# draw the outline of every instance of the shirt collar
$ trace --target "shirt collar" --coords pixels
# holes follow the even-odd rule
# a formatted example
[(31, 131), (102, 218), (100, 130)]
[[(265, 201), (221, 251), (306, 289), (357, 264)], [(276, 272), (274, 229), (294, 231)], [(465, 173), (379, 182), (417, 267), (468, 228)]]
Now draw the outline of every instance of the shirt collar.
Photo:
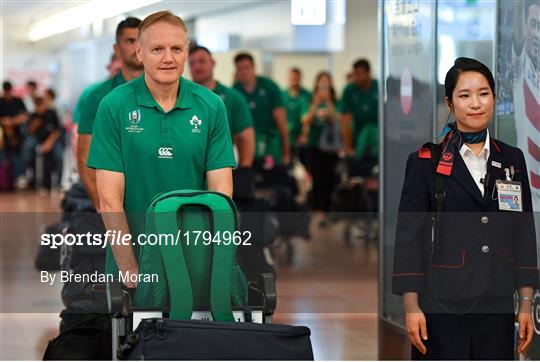
[[(143, 74), (134, 80), (135, 93), (136, 101), (138, 105), (147, 107), (152, 108), (156, 108), (161, 109), (151, 94), (145, 82)], [(193, 102), (192, 89), (191, 82), (181, 77), (180, 80), (178, 95), (175, 107), (173, 108), (184, 109), (188, 109), (192, 107)]]
[[(484, 146), (478, 157), (482, 157), (487, 161), (490, 155), (490, 139), (489, 130), (486, 130), (487, 132), (486, 138), (484, 144)], [(476, 157), (475, 153), (465, 144), (463, 144), (460, 149), (460, 153), (462, 157), (465, 157), (470, 151), (470, 154), (475, 156)]]

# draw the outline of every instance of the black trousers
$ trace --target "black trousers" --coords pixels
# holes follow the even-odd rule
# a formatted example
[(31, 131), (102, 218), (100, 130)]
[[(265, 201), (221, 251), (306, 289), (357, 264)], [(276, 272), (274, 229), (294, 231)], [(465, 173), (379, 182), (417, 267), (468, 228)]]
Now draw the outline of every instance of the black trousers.
[(337, 153), (331, 152), (325, 152), (318, 149), (318, 148), (313, 147), (309, 148), (308, 155), (309, 165), (308, 170), (312, 176), (312, 180), (311, 205), (313, 210), (330, 211), (332, 193), (335, 187), (336, 181), (335, 169), (338, 159)]
[(426, 313), (428, 340), (423, 342), (427, 349), (426, 355), (422, 355), (415, 346), (411, 346), (411, 360), (514, 360), (514, 324), (515, 316), (511, 313), (479, 313), (459, 315), (455, 315), (444, 313)]

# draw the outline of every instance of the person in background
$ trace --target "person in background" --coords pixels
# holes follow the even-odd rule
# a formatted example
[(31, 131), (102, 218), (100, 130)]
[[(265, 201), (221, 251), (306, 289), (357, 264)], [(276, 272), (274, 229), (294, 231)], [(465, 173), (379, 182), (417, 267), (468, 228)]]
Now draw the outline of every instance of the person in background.
[(56, 93), (52, 88), (47, 88), (43, 94), (43, 98), (48, 107), (50, 111), (55, 113), (55, 117), (59, 120), (59, 135), (53, 147), (54, 166), (59, 178), (59, 183), (61, 183), (61, 177), (63, 173), (63, 153), (65, 145), (65, 131), (64, 126), (62, 123), (55, 105)]
[[(26, 184), (20, 187), (32, 186), (35, 185), (36, 177), (34, 166), (36, 157), (36, 152), (40, 152), (47, 157), (49, 153), (53, 152), (55, 144), (60, 134), (60, 123), (56, 112), (50, 109), (50, 105), (42, 96), (35, 99), (36, 110), (30, 117), (27, 124), (27, 134), (23, 142), (22, 149), (22, 154), (27, 178)], [(49, 185), (48, 180), (46, 180), (46, 184)]]
[(114, 77), (106, 80), (93, 88), (85, 94), (80, 106), (78, 116), (78, 126), (77, 131), (79, 136), (77, 143), (77, 168), (82, 182), (89, 197), (92, 201), (96, 209), (99, 210), (99, 201), (96, 185), (95, 170), (91, 169), (86, 166), (90, 146), (92, 139), (94, 120), (101, 100), (110, 92), (118, 86), (139, 76), (143, 71), (143, 67), (136, 54), (140, 19), (129, 17), (119, 23), (116, 30), (116, 41), (113, 47), (117, 57), (121, 59), (121, 68)]
[(214, 78), (213, 72), (216, 63), (208, 49), (201, 46), (196, 46), (190, 49), (189, 58), (189, 64), (192, 80), (196, 83), (206, 87), (221, 97), (226, 107), (230, 130), (234, 143), (238, 150), (238, 168), (249, 168), (252, 166), (255, 149), (255, 139), (253, 127), (253, 122), (249, 108), (245, 99), (237, 90), (225, 86)]
[(240, 53), (235, 56), (234, 61), (236, 69), (236, 76), (237, 81), (234, 86), (246, 99), (251, 111), (254, 125), (256, 142), (255, 161), (257, 167), (261, 166), (266, 169), (271, 169), (275, 165), (283, 164), (287, 165), (291, 162), (290, 152), (289, 137), (287, 129), (287, 122), (285, 109), (281, 92), (278, 86), (271, 79), (256, 75), (254, 59), (252, 55), (248, 53)]
[[(91, 84), (84, 89), (81, 94), (73, 110), (72, 119), (72, 123), (78, 124), (80, 118), (81, 108), (88, 94), (92, 92), (94, 88), (98, 87), (104, 80)], [(108, 75), (107, 79), (111, 79), (115, 77), (118, 73), (122, 67), (122, 60), (116, 52), (113, 52), (111, 56), (110, 61), (106, 66), (107, 71)]]
[(345, 87), (342, 96), (343, 111), (342, 124), (342, 130), (344, 146), (346, 155), (350, 157), (354, 156), (354, 151), (359, 136), (363, 128), (367, 124), (371, 123), (378, 124), (378, 81), (371, 78), (371, 70), (370, 63), (365, 59), (358, 59), (353, 65), (354, 81)]
[[(310, 92), (301, 86), (302, 80), (302, 75), (301, 70), (297, 67), (293, 67), (289, 69), (288, 78), (289, 87), (283, 91), (283, 96), (285, 105), (287, 112), (287, 116), (289, 139), (291, 146), (291, 150), (293, 154), (297, 154), (299, 151), (297, 145), (298, 139), (302, 132), (302, 123), (301, 119), (303, 110), (309, 105), (311, 98)], [(303, 157), (299, 155), (301, 162)]]
[(20, 183), (24, 183), (24, 165), (21, 155), (21, 150), (23, 139), (23, 135), (21, 129), (21, 125), (27, 120), (28, 116), (24, 103), (21, 99), (14, 96), (12, 92), (12, 84), (8, 81), (4, 81), (2, 87), (3, 92), (0, 98), (0, 123), (2, 134), (0, 138), (0, 147), (1, 157), (4, 165), (7, 165), (2, 169), (5, 173), (3, 180), (3, 187), (8, 188), (12, 188), (12, 181), (15, 180), (15, 184)]
[(307, 145), (307, 152), (308, 168), (313, 180), (311, 194), (311, 207), (319, 216), (321, 226), (326, 225), (326, 213), (330, 211), (332, 193), (335, 186), (335, 170), (338, 159), (338, 152), (342, 147), (340, 136), (340, 114), (337, 105), (338, 101), (330, 73), (323, 71), (316, 76), (312, 99), (302, 118), (302, 133), (299, 140), (300, 144)]
[(36, 107), (35, 103), (37, 96), (38, 98), (37, 89), (37, 85), (36, 81), (32, 80), (28, 80), (26, 83), (26, 95), (23, 99), (26, 108), (29, 114), (35, 113), (34, 112)]

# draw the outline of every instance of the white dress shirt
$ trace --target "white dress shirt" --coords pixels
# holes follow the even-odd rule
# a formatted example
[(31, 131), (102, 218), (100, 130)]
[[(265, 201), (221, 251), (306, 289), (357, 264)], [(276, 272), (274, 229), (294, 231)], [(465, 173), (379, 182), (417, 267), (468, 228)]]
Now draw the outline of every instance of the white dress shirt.
[(465, 144), (463, 144), (459, 151), (466, 165), (469, 172), (473, 178), (479, 189), (482, 195), (484, 195), (484, 186), (480, 180), (484, 178), (486, 174), (487, 170), (487, 163), (490, 153), (490, 140), (489, 131), (487, 131), (487, 134), (483, 149), (478, 156)]

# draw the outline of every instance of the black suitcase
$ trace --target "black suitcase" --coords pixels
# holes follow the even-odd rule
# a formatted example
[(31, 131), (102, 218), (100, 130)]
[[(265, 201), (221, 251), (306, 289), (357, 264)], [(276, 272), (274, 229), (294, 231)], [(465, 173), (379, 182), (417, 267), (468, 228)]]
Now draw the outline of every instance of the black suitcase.
[(306, 327), (271, 324), (213, 322), (192, 320), (188, 321), (180, 321), (157, 318), (143, 320), (121, 348), (118, 354), (119, 359), (138, 360), (305, 360), (313, 360), (313, 353), (310, 338), (310, 330)]
[(44, 354), (43, 360), (110, 360), (112, 347), (111, 316), (106, 314), (92, 314), (81, 311), (74, 311), (70, 312), (65, 309), (60, 315), (62, 320), (59, 336), (50, 341)]

